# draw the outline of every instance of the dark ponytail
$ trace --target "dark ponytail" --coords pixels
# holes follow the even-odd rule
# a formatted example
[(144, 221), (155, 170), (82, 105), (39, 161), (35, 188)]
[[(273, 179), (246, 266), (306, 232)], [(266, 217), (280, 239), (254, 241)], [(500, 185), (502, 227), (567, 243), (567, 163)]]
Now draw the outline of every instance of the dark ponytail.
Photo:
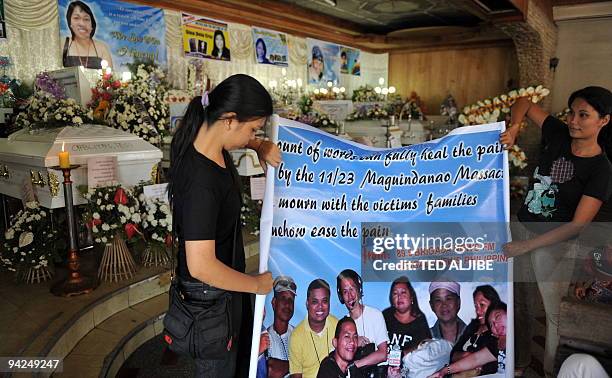
[[(202, 96), (195, 96), (189, 104), (184, 116), (175, 133), (171, 145), (168, 193), (171, 205), (173, 201), (173, 187), (177, 180), (184, 155), (194, 142), (199, 130), (205, 123), (207, 128), (216, 122), (226, 113), (235, 113), (237, 121), (242, 122), (269, 116), (273, 113), (272, 99), (266, 89), (255, 78), (242, 74), (236, 74), (225, 79), (208, 94), (208, 106), (202, 106)], [(231, 166), (232, 172), (236, 169)]]
[(580, 98), (584, 100), (597, 111), (600, 117), (605, 117), (606, 115), (610, 115), (611, 119), (601, 130), (598, 136), (598, 142), (611, 161), (612, 159), (612, 96), (612, 92), (605, 88), (597, 86), (590, 86), (576, 91), (571, 94), (568, 100), (568, 107), (571, 108), (571, 105), (576, 98)]

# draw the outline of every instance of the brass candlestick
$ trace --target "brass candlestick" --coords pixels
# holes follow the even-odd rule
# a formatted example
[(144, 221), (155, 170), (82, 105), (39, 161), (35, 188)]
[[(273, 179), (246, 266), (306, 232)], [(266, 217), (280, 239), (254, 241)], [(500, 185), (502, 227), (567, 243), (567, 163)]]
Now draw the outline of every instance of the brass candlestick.
[(71, 171), (80, 167), (80, 165), (71, 165), (67, 168), (63, 168), (58, 166), (51, 167), (53, 169), (62, 171), (64, 179), (63, 183), (65, 204), (67, 215), (69, 242), (68, 266), (69, 272), (67, 279), (55, 285), (51, 288), (51, 292), (55, 295), (67, 297), (90, 293), (97, 287), (98, 283), (96, 278), (83, 275), (80, 271), (80, 259), (78, 255), (78, 245), (76, 227), (76, 222), (73, 204), (73, 197), (71, 175)]

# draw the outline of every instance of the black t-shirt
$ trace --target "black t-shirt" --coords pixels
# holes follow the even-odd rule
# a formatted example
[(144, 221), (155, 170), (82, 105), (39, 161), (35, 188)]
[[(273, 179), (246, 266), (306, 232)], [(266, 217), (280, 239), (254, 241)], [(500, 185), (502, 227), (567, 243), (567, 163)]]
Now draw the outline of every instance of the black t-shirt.
[[(494, 342), (497, 347), (497, 339), (487, 330), (486, 332), (476, 335), (480, 324), (477, 319), (471, 321), (455, 344), (450, 355), (452, 362), (453, 354), (457, 352), (469, 352), (473, 353)], [(497, 372), (498, 366), (498, 362), (491, 362), (484, 365), (481, 371), (480, 375), (492, 374)]]
[(505, 360), (506, 354), (504, 349), (499, 349), (498, 344), (498, 339), (494, 337), (487, 342), (485, 346), (490, 352), (497, 360), (495, 363), (497, 368), (496, 372), (500, 373), (505, 371)]
[[(567, 125), (552, 116), (548, 116), (542, 126), (542, 138), (544, 147), (540, 157), (539, 165), (534, 173), (535, 181), (527, 195), (525, 201), (518, 214), (518, 218), (522, 223), (539, 222), (568, 222), (573, 219), (574, 213), (582, 196), (586, 195), (606, 202), (612, 193), (612, 165), (605, 154), (589, 157), (579, 157), (572, 154), (571, 149), (571, 139)], [(533, 232), (544, 232), (556, 226), (548, 227), (532, 223), (527, 225)]]
[(431, 332), (427, 322), (423, 315), (417, 317), (415, 320), (408, 324), (401, 323), (395, 318), (394, 313), (395, 311), (391, 306), (383, 311), (383, 315), (387, 328), (389, 339), (389, 347), (398, 344), (402, 351), (409, 350), (416, 348), (421, 341), (432, 338)]
[(215, 250), (216, 258), (228, 266), (232, 267), (232, 260), (234, 241), (236, 248), (234, 268), (243, 272), (245, 267), (244, 252), (239, 222), (241, 203), (237, 176), (229, 153), (224, 151), (226, 169), (220, 166), (197, 151), (194, 147), (190, 146), (183, 158), (180, 170), (176, 176), (173, 189), (174, 196), (173, 200), (176, 232), (179, 239), (178, 262), (176, 274), (183, 279), (194, 281), (188, 270), (185, 252), (185, 240), (215, 240)]
[[(342, 372), (342, 371), (337, 364), (334, 358), (335, 352), (332, 352), (322, 360), (317, 374), (317, 378), (346, 378), (347, 374)], [(348, 369), (351, 378), (363, 378), (361, 371), (353, 365)]]

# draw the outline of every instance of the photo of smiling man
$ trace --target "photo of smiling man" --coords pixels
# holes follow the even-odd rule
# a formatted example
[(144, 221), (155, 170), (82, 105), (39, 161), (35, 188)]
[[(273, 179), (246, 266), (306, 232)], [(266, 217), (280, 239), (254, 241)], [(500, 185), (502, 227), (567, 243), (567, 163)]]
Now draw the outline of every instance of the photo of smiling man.
[(348, 377), (355, 378), (359, 378), (364, 377), (352, 361), (354, 357), (357, 349), (358, 341), (358, 336), (355, 321), (350, 317), (345, 317), (340, 319), (336, 327), (333, 343), (335, 350), (328, 355), (322, 362), (316, 378), (344, 378)]
[(334, 331), (338, 322), (337, 318), (329, 314), (330, 308), (330, 285), (324, 280), (319, 278), (312, 281), (308, 286), (306, 304), (307, 312), (307, 316), (294, 330), (291, 336), (290, 342), (289, 361), (289, 370), (291, 378), (315, 378), (317, 374), (322, 361), (327, 357), (334, 347), (332, 342), (334, 335)]

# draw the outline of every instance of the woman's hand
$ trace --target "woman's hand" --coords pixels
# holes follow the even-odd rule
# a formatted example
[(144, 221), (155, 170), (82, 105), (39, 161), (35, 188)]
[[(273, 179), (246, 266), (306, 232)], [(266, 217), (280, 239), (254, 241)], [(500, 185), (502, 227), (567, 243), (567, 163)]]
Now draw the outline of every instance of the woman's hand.
[(270, 292), (272, 289), (273, 282), (272, 275), (270, 272), (265, 272), (255, 276), (255, 277), (257, 281), (257, 285), (256, 294), (259, 294), (264, 295)]
[(266, 163), (271, 165), (277, 168), (281, 161), (281, 152), (279, 148), (276, 144), (269, 141), (263, 140), (257, 140), (253, 144), (258, 143), (256, 148), (254, 148), (257, 153), (260, 163), (266, 172)]
[(504, 253), (507, 257), (516, 257), (524, 254), (529, 252), (534, 248), (532, 248), (530, 240), (520, 240), (518, 241), (514, 241), (507, 243), (503, 245), (502, 249)]
[(508, 149), (514, 145), (515, 143), (516, 138), (518, 134), (520, 126), (516, 124), (514, 124), (509, 126), (506, 130), (500, 134), (500, 143), (503, 145), (504, 149)]

